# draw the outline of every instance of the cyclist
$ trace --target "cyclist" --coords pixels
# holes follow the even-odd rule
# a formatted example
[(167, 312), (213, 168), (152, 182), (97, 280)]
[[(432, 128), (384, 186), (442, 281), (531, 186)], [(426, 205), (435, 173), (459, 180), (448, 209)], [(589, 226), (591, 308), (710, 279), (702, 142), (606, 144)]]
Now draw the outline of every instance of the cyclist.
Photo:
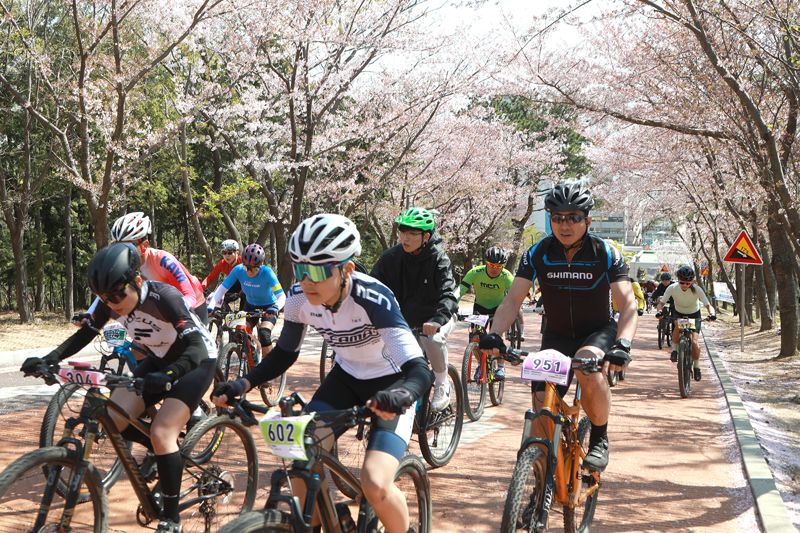
[[(643, 316), (645, 308), (645, 296), (642, 289), (641, 285), (635, 280), (631, 277), (629, 277), (634, 295), (637, 305), (637, 312), (638, 316)], [(616, 301), (612, 297), (612, 310), (616, 315), (619, 311)]]
[[(236, 240), (228, 239), (221, 242), (221, 250), (222, 258), (214, 267), (205, 279), (200, 283), (205, 291), (210, 285), (214, 283), (220, 274), (228, 276), (233, 268), (242, 262), (239, 252), (239, 244)], [(239, 293), (241, 289), (237, 286), (233, 286), (231, 291)]]
[[(388, 531), (407, 532), (409, 525), (408, 509), (403, 495), (394, 484), (394, 475), (407, 447), (412, 432), (415, 409), (409, 409), (431, 385), (432, 375), (391, 291), (372, 277), (356, 272), (353, 258), (361, 253), (360, 235), (354, 224), (344, 216), (333, 214), (319, 214), (302, 221), (292, 235), (288, 245), (296, 282), (289, 292), (282, 331), (272, 354), (241, 379), (216, 385), (211, 400), (220, 406), (261, 383), (281, 375), (297, 360), (307, 325), (314, 327), (336, 352), (336, 363), (308, 404), (307, 411), (322, 411), (366, 404), (375, 412), (360, 479), (365, 495)], [(300, 486), (301, 500), (306, 490)]]
[(660, 282), (657, 286), (652, 293), (651, 298), (653, 304), (657, 305), (659, 300), (663, 295), (665, 291), (672, 283), (671, 274), (668, 272), (662, 272), (660, 275)]
[(124, 438), (143, 444), (154, 451), (163, 497), (163, 507), (157, 533), (179, 533), (181, 529), (178, 509), (183, 462), (178, 445), (179, 434), (200, 402), (202, 395), (211, 386), (216, 366), (214, 341), (197, 316), (187, 306), (185, 297), (170, 285), (155, 281), (144, 281), (140, 274), (141, 262), (139, 250), (129, 244), (115, 243), (99, 250), (88, 266), (89, 285), (100, 300), (88, 322), (44, 358), (27, 358), (20, 370), (30, 372), (43, 362), (53, 364), (76, 353), (90, 342), (107, 321), (117, 319), (136, 342), (149, 349), (147, 358), (135, 367), (134, 376), (144, 378), (144, 390), (142, 396), (123, 388), (116, 388), (110, 398), (131, 417), (138, 417), (150, 406), (162, 400), (163, 404), (152, 420), (149, 441), (112, 409), (109, 414)]
[(384, 252), (373, 267), (371, 275), (386, 285), (396, 296), (405, 319), (412, 328), (421, 328), (423, 335), (418, 339), (428, 357), (435, 376), (434, 393), (430, 407), (437, 412), (448, 405), (450, 400), (449, 381), (447, 377), (448, 360), (447, 337), (454, 327), (458, 306), (455, 293), (456, 287), (451, 268), (451, 263), (442, 246), (442, 239), (435, 231), (435, 216), (432, 211), (422, 208), (413, 207), (404, 211), (395, 219), (398, 229), (400, 243)]
[[(608, 370), (621, 371), (630, 360), (631, 339), (636, 332), (637, 318), (636, 305), (628, 274), (628, 266), (620, 253), (606, 242), (588, 232), (591, 221), (589, 212), (595, 204), (591, 193), (581, 182), (566, 182), (554, 186), (544, 198), (545, 208), (549, 213), (553, 233), (532, 246), (522, 257), (511, 289), (496, 313), (490, 332), (480, 342), (480, 348), (505, 351), (505, 346), (498, 333), (506, 331), (513, 321), (525, 296), (535, 280), (540, 283), (547, 320), (540, 349), (555, 349), (568, 356), (601, 358), (605, 361), (602, 373), (575, 374), (582, 388), (584, 408), (592, 424), (587, 454), (583, 464), (600, 472), (607, 466), (609, 451), (607, 424), (610, 411), (611, 392), (605, 377)], [(620, 316), (618, 323), (611, 318), (609, 292), (619, 304)], [(534, 405), (543, 399), (543, 383), (533, 383)], [(534, 430), (541, 435), (547, 428), (541, 422)], [(559, 387), (560, 394), (564, 395), (568, 387)]]
[[(460, 284), (458, 297), (459, 301), (471, 288), (475, 294), (475, 299), (472, 313), (478, 315), (488, 315), (492, 317), (513, 283), (513, 275), (504, 267), (508, 259), (508, 252), (501, 247), (491, 247), (484, 253), (485, 264), (474, 267), (466, 273)], [(505, 379), (505, 366), (498, 362), (495, 374), (495, 379)], [(476, 369), (476, 373), (480, 376), (480, 369)], [(522, 314), (520, 310), (519, 317), (522, 322)]]
[(242, 263), (233, 268), (210, 298), (210, 308), (213, 309), (222, 305), (224, 295), (236, 284), (240, 284), (245, 295), (246, 299), (244, 310), (251, 313), (259, 310), (268, 314), (262, 318), (247, 318), (248, 324), (252, 329), (257, 330), (257, 338), (261, 348), (261, 354), (265, 357), (272, 349), (272, 342), (271, 333), (277, 321), (278, 312), (283, 308), (286, 298), (282, 287), (273, 270), (268, 266), (264, 264), (265, 252), (262, 246), (257, 243), (250, 243), (244, 250), (242, 256)]
[[(693, 267), (686, 265), (681, 265), (677, 271), (678, 283), (667, 287), (659, 304), (659, 312), (664, 307), (663, 301), (672, 300), (672, 319), (685, 318), (695, 318), (695, 329), (692, 333), (692, 354), (694, 379), (699, 382), (701, 378), (701, 371), (699, 365), (700, 350), (699, 343), (699, 334), (701, 327), (701, 305), (706, 305), (709, 315), (708, 320), (716, 320), (716, 312), (703, 290), (694, 283), (695, 274)], [(675, 326), (672, 333), (674, 347), (678, 345), (680, 332)], [(670, 360), (677, 363), (677, 350), (672, 350)]]

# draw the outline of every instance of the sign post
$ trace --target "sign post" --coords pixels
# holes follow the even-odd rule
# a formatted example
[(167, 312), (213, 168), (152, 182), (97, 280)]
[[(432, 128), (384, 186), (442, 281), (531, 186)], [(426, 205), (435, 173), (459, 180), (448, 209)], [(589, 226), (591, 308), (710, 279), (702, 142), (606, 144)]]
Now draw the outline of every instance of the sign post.
[(756, 265), (762, 265), (763, 261), (757, 251), (746, 230), (742, 230), (735, 240), (725, 256), (723, 262), (736, 263), (740, 274), (741, 282), (741, 287), (738, 287), (739, 297), (740, 337), (740, 351), (744, 353), (744, 331), (745, 321), (744, 317), (745, 301), (745, 267), (747, 264)]

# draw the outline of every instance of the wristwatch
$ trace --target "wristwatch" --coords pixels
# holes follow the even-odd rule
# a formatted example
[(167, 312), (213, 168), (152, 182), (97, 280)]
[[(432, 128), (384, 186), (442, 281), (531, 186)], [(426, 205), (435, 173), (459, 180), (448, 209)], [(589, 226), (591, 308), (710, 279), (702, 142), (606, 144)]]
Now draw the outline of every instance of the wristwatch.
[(615, 344), (622, 348), (623, 349), (628, 352), (630, 352), (631, 346), (631, 340), (624, 338), (620, 338), (616, 340)]

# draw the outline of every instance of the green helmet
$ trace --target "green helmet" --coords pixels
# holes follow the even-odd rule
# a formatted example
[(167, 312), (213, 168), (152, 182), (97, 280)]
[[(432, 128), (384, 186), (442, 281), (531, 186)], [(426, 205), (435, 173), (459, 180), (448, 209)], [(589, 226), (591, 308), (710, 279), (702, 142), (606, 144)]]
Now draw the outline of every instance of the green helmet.
[(396, 224), (430, 232), (434, 231), (435, 225), (435, 215), (429, 210), (422, 208), (412, 207), (402, 212), (395, 220)]

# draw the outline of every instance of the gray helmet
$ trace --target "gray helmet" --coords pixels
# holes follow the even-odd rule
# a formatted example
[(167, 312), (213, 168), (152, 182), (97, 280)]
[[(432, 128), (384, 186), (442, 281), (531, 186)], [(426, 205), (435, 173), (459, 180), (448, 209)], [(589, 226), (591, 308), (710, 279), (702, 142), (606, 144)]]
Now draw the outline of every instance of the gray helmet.
[(499, 264), (505, 264), (508, 260), (509, 253), (502, 248), (494, 246), (486, 250), (484, 257), (487, 262)]
[(682, 281), (693, 281), (695, 277), (695, 273), (693, 268), (688, 265), (683, 265), (678, 268), (676, 273), (679, 280)]
[(593, 208), (595, 203), (592, 194), (584, 184), (578, 181), (560, 183), (553, 187), (546, 195), (544, 201), (545, 208), (548, 212), (574, 210), (580, 210), (587, 213)]
[(113, 243), (97, 252), (88, 265), (88, 276), (89, 286), (95, 294), (104, 294), (125, 282), (133, 281), (138, 273), (141, 263), (140, 252), (132, 245), (128, 243)]
[(239, 245), (237, 241), (232, 239), (226, 239), (221, 244), (221, 252), (234, 251), (239, 252)]

